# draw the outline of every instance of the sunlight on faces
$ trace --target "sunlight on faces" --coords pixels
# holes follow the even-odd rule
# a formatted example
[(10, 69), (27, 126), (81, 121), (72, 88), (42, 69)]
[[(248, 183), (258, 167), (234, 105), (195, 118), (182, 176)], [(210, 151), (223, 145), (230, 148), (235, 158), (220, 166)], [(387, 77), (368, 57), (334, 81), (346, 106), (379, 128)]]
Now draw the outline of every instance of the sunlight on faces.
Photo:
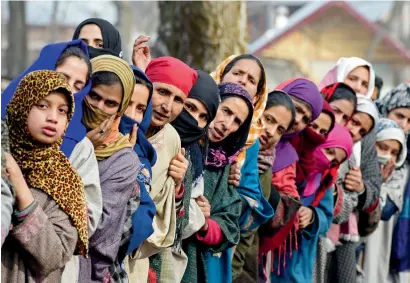
[(378, 141), (376, 142), (376, 146), (377, 154), (380, 155), (390, 155), (392, 158), (394, 162), (396, 162), (400, 153), (401, 149), (401, 145), (398, 140), (389, 139), (391, 140)]
[(59, 140), (63, 135), (67, 126), (69, 109), (69, 103), (66, 94), (54, 91), (47, 96), (31, 108), (27, 120), (27, 128), (32, 137), (37, 141), (46, 144), (51, 144)]
[(293, 97), (291, 97), (292, 100), (295, 107), (296, 115), (294, 124), (291, 130), (288, 131), (289, 134), (299, 132), (305, 129), (308, 124), (310, 123), (312, 116), (312, 112), (310, 108), (304, 103)]
[(402, 108), (397, 108), (390, 111), (388, 114), (387, 118), (392, 120), (396, 122), (403, 130), (406, 134), (407, 133), (410, 131), (410, 109), (408, 108), (400, 107)]
[(365, 137), (370, 131), (373, 127), (373, 120), (371, 116), (365, 113), (359, 112), (358, 112), (353, 115), (351, 119), (348, 123), (346, 127), (349, 131), (352, 137), (354, 143), (355, 143), (359, 141)]
[(262, 148), (269, 148), (274, 145), (277, 144), (282, 136), (286, 131), (292, 119), (292, 115), (291, 111), (284, 106), (278, 105), (265, 110), (262, 117), (264, 121), (265, 127), (262, 134), (260, 138), (260, 143), (261, 141)]
[(220, 103), (215, 119), (211, 123), (209, 127), (208, 134), (209, 140), (212, 142), (220, 142), (230, 135), (238, 130), (241, 125), (245, 122), (249, 114), (249, 110), (246, 102), (242, 98), (236, 97), (229, 97)]
[(192, 98), (187, 98), (185, 102), (184, 107), (198, 123), (198, 127), (203, 128), (205, 127), (209, 120), (209, 115), (205, 105), (199, 100)]
[(153, 95), (152, 99), (153, 113), (151, 123), (152, 126), (157, 127), (161, 127), (173, 121), (181, 112), (184, 106), (184, 103), (186, 99), (186, 95), (178, 88), (170, 84), (163, 83), (157, 82), (153, 82)]
[(368, 90), (369, 86), (370, 74), (368, 67), (362, 66), (360, 66), (351, 71), (346, 77), (344, 81), (344, 83), (351, 87), (357, 94), (367, 95)]
[(242, 86), (249, 94), (254, 101), (256, 97), (258, 84), (260, 80), (261, 70), (258, 64), (254, 60), (248, 59), (242, 59), (237, 61), (230, 71), (224, 76), (221, 83), (231, 82), (232, 83), (236, 83)]
[(87, 80), (88, 68), (87, 63), (83, 60), (75, 56), (72, 56), (65, 59), (63, 63), (56, 68), (56, 72), (63, 74), (66, 78), (70, 86), (73, 93), (74, 94), (80, 91), (85, 87)]
[(118, 83), (111, 85), (100, 85), (94, 86), (90, 92), (86, 97), (89, 104), (99, 109), (108, 115), (112, 115), (116, 114), (119, 110), (122, 100), (123, 94), (121, 85)]
[(344, 100), (337, 100), (330, 102), (331, 107), (332, 107), (335, 117), (335, 122), (339, 124), (344, 126), (348, 122), (350, 118), (353, 114), (355, 109), (354, 108), (354, 104), (350, 101), (346, 100), (342, 99)]
[(309, 126), (311, 129), (319, 135), (326, 137), (328, 135), (332, 122), (332, 120), (328, 113), (322, 112), (317, 119), (312, 122)]
[(87, 24), (82, 27), (79, 34), (79, 39), (81, 40), (89, 46), (100, 49), (104, 48), (103, 47), (103, 39), (101, 30), (99, 26), (95, 24)]
[(321, 149), (324, 154), (329, 161), (330, 165), (330, 167), (334, 167), (339, 165), (344, 162), (347, 156), (346, 152), (343, 149), (336, 147), (332, 148), (323, 148)]
[(136, 84), (134, 88), (132, 96), (129, 104), (125, 112), (125, 115), (140, 123), (142, 122), (144, 114), (146, 110), (149, 96), (149, 88), (144, 85), (140, 84)]

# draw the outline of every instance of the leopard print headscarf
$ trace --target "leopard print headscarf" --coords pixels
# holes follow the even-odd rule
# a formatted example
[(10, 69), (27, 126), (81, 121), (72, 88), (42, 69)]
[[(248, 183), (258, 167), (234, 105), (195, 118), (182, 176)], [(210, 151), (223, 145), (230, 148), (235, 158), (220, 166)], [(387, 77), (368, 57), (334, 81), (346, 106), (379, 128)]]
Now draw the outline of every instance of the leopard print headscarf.
[(8, 105), (6, 111), (6, 121), (9, 129), (10, 147), (11, 153), (20, 167), (25, 178), (29, 186), (43, 190), (56, 201), (56, 202), (71, 219), (78, 232), (79, 238), (76, 248), (75, 253), (87, 257), (88, 251), (88, 215), (84, 191), (84, 186), (80, 177), (71, 166), (68, 160), (60, 149), (62, 138), (57, 142), (53, 144), (44, 144), (37, 141), (31, 136), (27, 128), (27, 119), (30, 111), (39, 101), (47, 96), (50, 92), (58, 90), (66, 95), (69, 101), (68, 122), (71, 118), (74, 111), (74, 99), (69, 86), (64, 76), (53, 71), (43, 70), (29, 73), (21, 80), (12, 99)]

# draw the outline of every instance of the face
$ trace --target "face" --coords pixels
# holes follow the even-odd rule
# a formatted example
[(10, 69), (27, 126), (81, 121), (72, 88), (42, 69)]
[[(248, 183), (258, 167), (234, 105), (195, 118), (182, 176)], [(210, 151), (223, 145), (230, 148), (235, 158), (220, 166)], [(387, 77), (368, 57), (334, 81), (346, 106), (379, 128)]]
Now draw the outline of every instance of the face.
[(317, 119), (312, 122), (309, 126), (311, 129), (319, 135), (326, 137), (328, 135), (332, 122), (331, 118), (329, 115), (329, 114), (322, 112)]
[(383, 140), (385, 141), (380, 141), (376, 142), (376, 146), (377, 154), (380, 155), (388, 155), (392, 156), (393, 161), (396, 162), (400, 153), (401, 147), (400, 143), (396, 140)]
[(373, 126), (373, 120), (367, 113), (356, 112), (346, 126), (350, 133), (354, 142), (358, 142), (362, 139), (369, 133)]
[(118, 112), (122, 101), (122, 89), (120, 84), (117, 83), (112, 85), (100, 85), (93, 87), (89, 94), (86, 97), (89, 104), (99, 109), (109, 115), (113, 115)]
[(83, 60), (74, 56), (72, 56), (65, 59), (63, 63), (56, 68), (56, 72), (62, 73), (66, 78), (72, 90), (73, 94), (77, 93), (83, 89), (87, 81), (88, 66)]
[(125, 116), (126, 115), (139, 123), (143, 120), (143, 117), (147, 106), (149, 95), (149, 89), (145, 86), (141, 84), (136, 84), (134, 88), (132, 97), (128, 107), (125, 112)]
[(168, 123), (172, 122), (181, 112), (183, 108), (186, 97), (184, 93), (181, 90), (174, 86), (169, 84), (154, 82), (153, 85), (153, 89), (154, 89), (152, 98), (153, 112), (151, 123), (152, 126), (157, 127), (161, 127)]
[(392, 120), (394, 121), (402, 128), (405, 133), (408, 133), (410, 130), (410, 109), (408, 108), (396, 108), (389, 112), (388, 116), (387, 118)]
[(59, 140), (63, 136), (68, 120), (69, 104), (66, 95), (58, 92), (50, 92), (50, 94), (38, 102), (37, 105), (33, 106), (30, 111), (27, 120), (27, 127), (30, 134), (35, 140), (44, 144), (51, 144)]
[(95, 48), (103, 48), (103, 39), (102, 35), (101, 30), (98, 25), (92, 24), (87, 24), (81, 28), (79, 36), (79, 39), (83, 41), (88, 45)]
[(346, 152), (343, 149), (335, 147), (336, 148), (329, 148), (321, 149), (322, 151), (329, 161), (330, 165), (330, 167), (334, 167), (339, 165), (342, 163), (343, 163), (347, 156)]
[(205, 105), (200, 101), (196, 99), (192, 98), (187, 98), (185, 102), (184, 107), (193, 117), (198, 123), (198, 127), (203, 128), (206, 126), (209, 120), (209, 115)]
[(236, 132), (239, 128), (246, 120), (249, 114), (249, 110), (247, 105), (245, 101), (241, 98), (235, 97), (231, 97), (224, 100), (219, 106), (215, 119), (210, 124), (208, 132), (208, 136), (211, 142), (220, 142), (232, 133)]
[(295, 121), (293, 126), (291, 130), (288, 131), (288, 133), (294, 133), (299, 132), (306, 128), (306, 126), (310, 123), (312, 116), (312, 112), (308, 106), (302, 102), (295, 99), (295, 98), (291, 97), (295, 107), (296, 113)]
[(249, 94), (254, 101), (256, 101), (257, 87), (260, 80), (261, 70), (258, 64), (254, 60), (248, 59), (242, 59), (237, 61), (230, 71), (223, 77), (222, 82), (228, 82), (240, 84)]
[(345, 125), (353, 114), (355, 109), (354, 108), (354, 104), (351, 102), (347, 100), (335, 100), (330, 103), (331, 106), (334, 112), (335, 118), (335, 122), (341, 125)]
[(278, 105), (265, 110), (262, 117), (263, 117), (265, 128), (260, 138), (261, 146), (263, 149), (268, 148), (278, 143), (283, 134), (285, 133), (292, 119), (292, 115), (291, 111), (282, 105)]
[(358, 94), (366, 95), (368, 91), (370, 76), (370, 74), (368, 68), (363, 66), (360, 66), (351, 71), (347, 76), (344, 81), (347, 85), (348, 85)]

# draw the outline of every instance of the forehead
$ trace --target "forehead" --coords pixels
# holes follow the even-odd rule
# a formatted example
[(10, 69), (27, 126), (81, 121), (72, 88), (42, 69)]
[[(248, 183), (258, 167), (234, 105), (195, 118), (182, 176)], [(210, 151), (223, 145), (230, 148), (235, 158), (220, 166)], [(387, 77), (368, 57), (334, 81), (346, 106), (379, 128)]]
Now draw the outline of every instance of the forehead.
[(367, 129), (365, 130), (370, 130), (371, 127), (372, 129), (373, 124), (373, 120), (369, 114), (361, 112), (358, 112), (354, 114), (354, 118), (359, 120), (363, 128)]
[(249, 110), (247, 105), (244, 99), (237, 97), (229, 97), (222, 101), (223, 102), (219, 105), (229, 107), (230, 110), (234, 112), (237, 116), (241, 117), (244, 121), (246, 119), (249, 113)]
[(303, 102), (296, 98), (291, 96), (292, 102), (293, 100), (294, 105), (299, 107), (303, 109), (302, 110), (306, 113), (304, 114), (312, 114), (312, 110), (311, 112), (310, 107)]
[(400, 107), (396, 108), (392, 110), (391, 109), (391, 113), (399, 113), (407, 117), (410, 117), (410, 108), (403, 107)]
[(79, 38), (90, 38), (101, 39), (102, 41), (102, 34), (101, 30), (99, 26), (95, 24), (87, 24), (83, 26), (80, 31)]
[(186, 96), (183, 91), (178, 88), (175, 86), (174, 85), (160, 82), (155, 82), (154, 81), (153, 86), (155, 90), (164, 89), (171, 93), (171, 95), (179, 96), (180, 97), (184, 99), (186, 98)]
[(142, 103), (147, 104), (148, 102), (149, 93), (149, 89), (145, 86), (141, 84), (135, 84), (132, 97), (131, 100), (132, 101), (134, 102), (137, 101), (140, 103)]
[(197, 109), (201, 112), (209, 114), (208, 113), (207, 109), (205, 105), (202, 101), (201, 101), (197, 99), (188, 97), (185, 102), (189, 102), (195, 105)]
[(69, 56), (71, 57), (66, 58), (63, 63), (56, 68), (57, 73), (58, 72), (67, 73), (75, 73), (81, 76), (81, 72), (85, 73), (85, 75), (87, 75), (88, 69), (88, 67), (86, 63), (81, 59), (75, 56)]
[(92, 87), (92, 91), (98, 94), (102, 99), (115, 101), (119, 103), (121, 103), (122, 99), (122, 92), (121, 85), (117, 83), (116, 84), (110, 85), (99, 85)]
[(322, 112), (319, 116), (314, 122), (324, 125), (324, 124), (328, 124), (330, 126), (332, 122), (330, 115), (324, 112)]
[(69, 98), (67, 97), (68, 95), (62, 92), (58, 91), (53, 91), (43, 98), (43, 99), (53, 103), (64, 104), (68, 104), (69, 102)]
[(338, 99), (340, 100), (335, 100), (331, 102), (330, 103), (331, 106), (335, 106), (336, 107), (341, 111), (345, 113), (351, 113), (354, 111), (354, 107), (353, 103), (347, 100), (343, 99)]
[(278, 106), (269, 107), (271, 108), (265, 110), (264, 113), (266, 115), (270, 115), (274, 117), (277, 123), (287, 128), (292, 118), (292, 114), (291, 111), (284, 106), (282, 105), (276, 105)]
[(260, 67), (259, 66), (256, 61), (249, 59), (241, 59), (235, 63), (232, 69), (239, 69), (243, 71), (247, 72), (255, 76), (256, 79), (260, 79), (261, 71)]
[(400, 150), (401, 148), (401, 146), (400, 142), (394, 139), (391, 139), (387, 140), (379, 141), (376, 143), (380, 143), (388, 146), (390, 149), (395, 150)]
[(368, 81), (369, 79), (369, 72), (368, 67), (364, 66), (361, 66), (357, 67), (350, 72), (349, 75), (352, 75), (357, 76), (364, 80)]

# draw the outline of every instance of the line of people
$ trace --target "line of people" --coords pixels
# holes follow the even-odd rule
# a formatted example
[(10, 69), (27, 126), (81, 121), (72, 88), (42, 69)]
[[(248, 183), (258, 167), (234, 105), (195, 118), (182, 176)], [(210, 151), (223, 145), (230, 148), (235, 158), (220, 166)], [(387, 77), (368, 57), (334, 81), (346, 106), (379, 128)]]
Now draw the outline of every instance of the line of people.
[(371, 99), (375, 91), (376, 77), (371, 63), (357, 57), (341, 58), (318, 85), (305, 78), (291, 78), (268, 91), (266, 74), (260, 59), (250, 54), (233, 55), (227, 58), (210, 74), (168, 56), (152, 59), (147, 44), (149, 37), (141, 36), (135, 41), (131, 66), (122, 57), (120, 34), (113, 25), (103, 19), (87, 19), (75, 29), (72, 41), (47, 45), (33, 64), (11, 82), (1, 95), (2, 173), (2, 223), (1, 278), (2, 282), (151, 282), (349, 282), (405, 282), (410, 265), (410, 193), (407, 140), (410, 129), (410, 83), (402, 83), (376, 102)]

